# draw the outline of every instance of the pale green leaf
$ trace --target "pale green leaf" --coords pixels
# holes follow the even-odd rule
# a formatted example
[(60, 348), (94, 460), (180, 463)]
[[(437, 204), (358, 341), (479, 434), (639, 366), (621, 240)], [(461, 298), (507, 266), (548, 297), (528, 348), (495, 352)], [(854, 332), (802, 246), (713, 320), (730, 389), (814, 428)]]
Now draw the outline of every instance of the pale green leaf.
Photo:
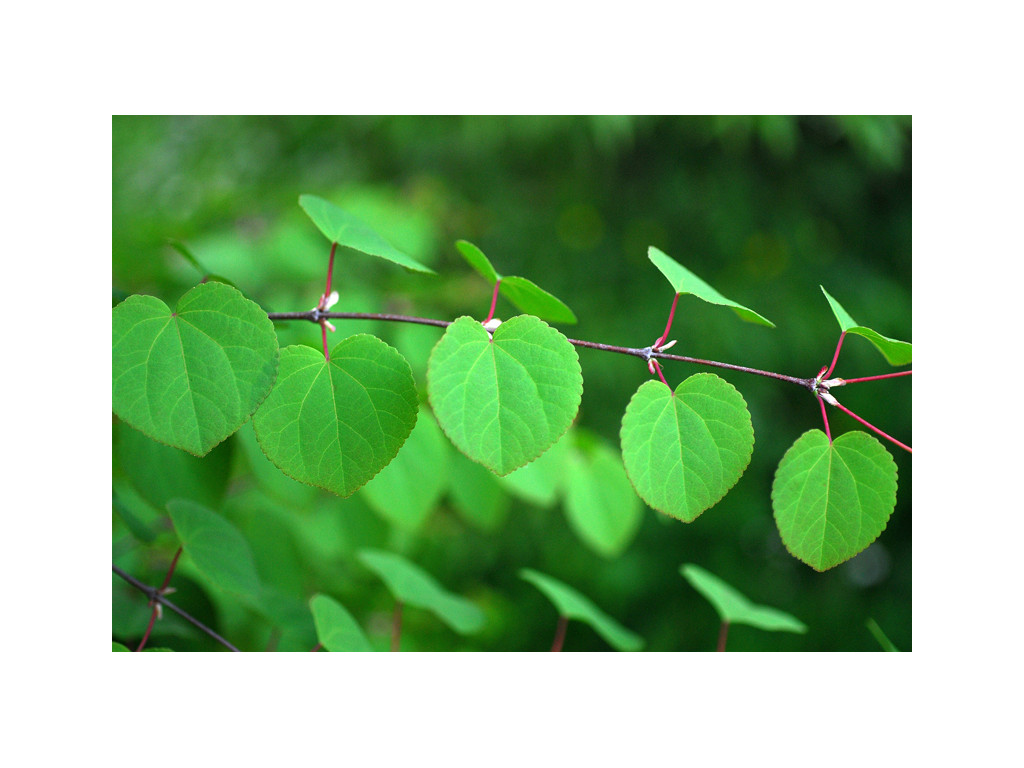
[(276, 466), (294, 479), (347, 497), (363, 486), (394, 458), (415, 425), (418, 405), (415, 384), (407, 362), (395, 349), (373, 336), (359, 334), (343, 340), (331, 351), (329, 363), (319, 351), (302, 345), (287, 347), (281, 351), (280, 372), (272, 393), (254, 417), (254, 429), (263, 451)]
[(777, 525), (784, 545), (796, 557), (818, 571), (827, 570), (851, 558), (868, 547), (884, 530), (896, 503), (897, 467), (891, 455), (877, 439), (861, 431), (845, 433), (830, 443), (824, 432), (816, 429), (804, 433), (787, 451), (777, 469), (772, 489), (772, 504)]
[(213, 584), (229, 592), (256, 599), (260, 596), (261, 586), (249, 545), (243, 535), (222, 516), (196, 503), (181, 499), (173, 499), (166, 505), (183, 550), (190, 557), (197, 570)]
[(310, 218), (330, 242), (381, 258), (415, 271), (434, 274), (433, 270), (425, 266), (392, 245), (363, 221), (321, 198), (306, 194), (300, 196), (299, 203)]
[(662, 273), (668, 280), (677, 294), (690, 294), (709, 303), (730, 307), (743, 320), (768, 326), (775, 327), (773, 323), (757, 313), (725, 297), (701, 279), (656, 247), (650, 246), (648, 253), (649, 259)]
[(742, 395), (730, 384), (714, 374), (700, 373), (683, 380), (674, 392), (661, 382), (650, 380), (643, 383), (631, 399), (624, 415), (620, 435), (625, 469), (639, 496), (652, 508), (690, 523), (705, 510), (716, 504), (741, 477), (751, 458), (754, 440), (751, 418)]
[(716, 576), (694, 564), (686, 564), (680, 567), (680, 572), (692, 586), (712, 604), (723, 622), (731, 624), (743, 624), (767, 631), (785, 631), (805, 634), (807, 628), (804, 624), (786, 612), (773, 608), (754, 604), (731, 586)]
[(625, 472), (621, 457), (618, 452), (599, 442), (588, 450), (573, 449), (569, 458), (565, 510), (570, 525), (584, 543), (599, 554), (610, 558), (619, 556), (634, 538), (642, 520), (643, 507)]
[(339, 603), (328, 595), (318, 594), (312, 597), (309, 603), (316, 628), (318, 641), (329, 652), (366, 652), (373, 650), (362, 629), (348, 611)]
[[(453, 451), (449, 453), (450, 469), (450, 480), (448, 492), (452, 505), (463, 519), (481, 529), (489, 532), (497, 530), (505, 519), (512, 501), (499, 483), (499, 479), (486, 468), (464, 456), (461, 452)], [(525, 469), (525, 467), (507, 476), (511, 477)], [(543, 455), (548, 456), (554, 448)]]
[(449, 444), (430, 413), (425, 408), (420, 410), (416, 425), (394, 460), (366, 485), (361, 490), (369, 505), (379, 514), (400, 529), (410, 532), (417, 531), (428, 518), (447, 486), (450, 451)]
[(640, 651), (645, 644), (642, 638), (624, 627), (597, 607), (592, 601), (574, 589), (552, 577), (529, 568), (520, 570), (519, 576), (534, 585), (552, 602), (560, 616), (581, 621), (589, 625), (604, 639), (618, 651)]
[(385, 583), (395, 600), (409, 606), (426, 609), (432, 612), (459, 634), (474, 634), (483, 628), (485, 618), (483, 612), (471, 601), (447, 591), (428, 573), (405, 558), (393, 553), (378, 550), (366, 549), (358, 552), (358, 557), (363, 564), (379, 576)]
[(546, 508), (553, 506), (563, 493), (565, 484), (571, 439), (573, 430), (571, 429), (538, 458), (506, 475), (498, 478), (499, 484), (515, 497), (539, 507)]
[(113, 309), (112, 326), (113, 411), (126, 422), (157, 441), (202, 457), (236, 430), (250, 417), (272, 388), (277, 369), (278, 341), (266, 312), (228, 285), (211, 281), (191, 289), (181, 298), (174, 313), (157, 297), (133, 295)]
[(911, 364), (912, 360), (912, 347), (910, 343), (889, 338), (882, 335), (870, 328), (857, 324), (841, 305), (821, 285), (821, 289), (829, 303), (842, 331), (849, 334), (859, 335), (869, 340), (882, 354), (890, 365), (899, 366)]
[(575, 349), (562, 334), (537, 318), (523, 314), (501, 324), (491, 336), (478, 321), (463, 316), (452, 323), (434, 349), (428, 366), (427, 389), (433, 412), (448, 438), (466, 455), (502, 476), (540, 456), (568, 430), (578, 409), (582, 393), (582, 375)]

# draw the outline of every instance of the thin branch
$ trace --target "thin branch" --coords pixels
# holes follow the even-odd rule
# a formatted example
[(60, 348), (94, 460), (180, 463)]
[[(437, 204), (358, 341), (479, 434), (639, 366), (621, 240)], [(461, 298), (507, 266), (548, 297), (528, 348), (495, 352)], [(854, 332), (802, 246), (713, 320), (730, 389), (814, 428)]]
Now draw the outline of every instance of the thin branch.
[(912, 374), (912, 370), (898, 372), (873, 376), (848, 379), (843, 379), (845, 384), (860, 382), (871, 381), (891, 378), (910, 375)]
[(400, 645), (402, 622), (403, 605), (402, 601), (396, 601), (396, 604), (393, 616), (391, 644), (390, 651), (395, 652), (400, 651)]
[(821, 378), (829, 378), (836, 365), (846, 332), (843, 330), (839, 338), (833, 359), (825, 374)]
[(150, 600), (154, 600), (176, 613), (184, 619), (232, 651), (239, 652), (237, 648), (214, 631), (165, 598), (156, 588), (145, 585), (115, 565), (112, 565), (112, 571), (118, 575), (128, 583), (145, 594)]
[(675, 293), (666, 326), (664, 332), (652, 346), (656, 351), (666, 341), (670, 332), (677, 304), (680, 293)]
[(720, 628), (717, 649), (718, 652), (725, 652), (726, 644), (729, 626), (729, 622), (723, 621)]
[(560, 652), (563, 646), (568, 622), (568, 617), (560, 614), (559, 618), (554, 641), (550, 652)]
[(821, 408), (822, 415), (824, 423), (825, 430), (829, 443), (833, 442), (832, 441), (824, 401), (821, 397), (817, 397), (818, 401)]
[(489, 312), (484, 324), (488, 323), (493, 319), (501, 281), (499, 278), (495, 284)]
[(911, 447), (907, 446), (876, 427), (854, 413), (847, 408), (836, 401), (834, 405), (867, 427), (896, 445), (912, 453)]
[[(142, 651), (149, 637), (156, 620), (161, 614), (160, 603), (154, 600), (149, 601), (153, 606), (150, 619), (146, 630), (139, 644), (136, 649), (136, 653)], [(162, 595), (166, 594), (169, 583), (183, 549), (179, 546), (171, 562), (161, 586), (157, 591)]]

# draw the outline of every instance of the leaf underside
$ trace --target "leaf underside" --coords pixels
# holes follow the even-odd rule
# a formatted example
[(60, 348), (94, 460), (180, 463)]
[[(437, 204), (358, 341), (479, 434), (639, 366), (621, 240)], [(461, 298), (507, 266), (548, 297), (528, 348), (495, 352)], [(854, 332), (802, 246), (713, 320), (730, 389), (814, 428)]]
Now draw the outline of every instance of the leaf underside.
[(240, 531), (222, 516), (196, 503), (182, 499), (175, 499), (168, 502), (166, 506), (183, 549), (190, 557), (198, 570), (218, 587), (254, 600), (259, 598), (262, 589), (249, 544)]
[(824, 288), (820, 286), (843, 332), (858, 335), (868, 339), (885, 358), (890, 365), (895, 366), (907, 365), (912, 363), (912, 347), (910, 343), (886, 337), (870, 328), (857, 324), (846, 311)]
[(754, 604), (731, 586), (713, 574), (694, 564), (686, 564), (680, 567), (680, 572), (693, 587), (712, 604), (723, 622), (731, 624), (744, 624), (768, 631), (785, 631), (803, 633), (807, 631), (807, 626), (789, 614), (774, 608)]

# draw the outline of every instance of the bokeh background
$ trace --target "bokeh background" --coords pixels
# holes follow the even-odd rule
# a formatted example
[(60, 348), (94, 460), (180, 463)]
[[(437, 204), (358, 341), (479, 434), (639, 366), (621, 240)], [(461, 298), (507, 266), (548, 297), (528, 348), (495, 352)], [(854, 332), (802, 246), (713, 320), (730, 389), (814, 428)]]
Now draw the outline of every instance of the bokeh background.
[[(334, 272), (340, 311), (397, 312), (442, 318), (486, 314), (491, 291), (453, 248), (457, 238), (475, 242), (503, 273), (527, 276), (571, 305), (580, 323), (559, 328), (570, 337), (628, 346), (648, 346), (663, 330), (673, 292), (645, 254), (655, 244), (729, 297), (773, 320), (776, 330), (743, 323), (728, 311), (682, 296), (673, 329), (677, 353), (808, 377), (830, 362), (840, 330), (818, 285), (836, 297), (857, 321), (893, 338), (911, 341), (911, 118), (886, 116), (570, 117), (113, 117), (113, 300), (145, 292), (172, 304), (203, 276), (168, 243), (182, 242), (208, 270), (223, 276), (269, 311), (309, 310), (322, 292), (329, 246), (297, 204), (303, 192), (326, 198), (357, 215), (439, 275), (426, 277), (353, 252), (341, 252)], [(753, 600), (788, 611), (809, 626), (808, 634), (766, 633), (740, 626), (730, 629), (729, 650), (880, 650), (864, 624), (874, 618), (900, 650), (912, 649), (911, 459), (887, 442), (900, 470), (897, 507), (880, 539), (854, 560), (821, 575), (787, 554), (779, 538), (769, 502), (773, 472), (786, 450), (805, 430), (822, 427), (818, 406), (804, 389), (760, 377), (716, 371), (739, 389), (751, 408), (756, 440), (751, 466), (725, 499), (688, 526), (646, 509), (638, 535), (620, 557), (604, 558), (587, 548), (572, 531), (561, 508), (514, 497), (499, 526), (484, 531), (441, 503), (418, 534), (397, 531), (357, 495), (348, 500), (259, 476), (247, 425), (205, 461), (230, 473), (230, 482), (208, 502), (242, 528), (254, 550), (261, 577), (279, 590), (280, 610), (272, 622), (210, 589), (185, 566), (175, 577), (178, 602), (244, 649), (306, 650), (316, 642), (303, 602), (319, 590), (336, 596), (385, 648), (392, 603), (382, 584), (356, 562), (353, 552), (366, 545), (402, 552), (453, 591), (475, 600), (489, 616), (484, 633), (461, 638), (427, 613), (406, 610), (403, 650), (548, 650), (555, 632), (555, 609), (517, 573), (528, 566), (569, 583), (646, 641), (652, 651), (712, 650), (718, 635), (718, 616), (678, 573), (681, 563), (694, 562), (726, 580)], [(148, 583), (160, 583), (177, 543), (158, 515), (162, 491), (147, 448), (114, 419), (114, 561)], [(578, 425), (617, 448), (620, 419), (632, 393), (650, 375), (641, 360), (580, 348), (585, 387)], [(839, 393), (845, 406), (912, 446), (911, 378), (851, 385)], [(426, 359), (440, 329), (384, 323), (342, 322), (334, 340), (355, 332), (374, 332), (406, 354), (422, 389)], [(149, 613), (142, 596), (113, 581), (113, 637), (129, 644), (141, 637)], [(891, 371), (868, 341), (848, 338), (835, 375), (864, 376)], [(199, 650), (219, 648), (173, 616), (160, 621), (149, 644)], [(607, 644), (587, 626), (573, 622), (564, 650), (608, 650)], [(279, 323), (280, 342), (319, 345), (319, 329), (310, 323)], [(664, 371), (672, 386), (700, 368), (669, 362)], [(858, 426), (834, 409), (829, 412), (833, 435)], [(148, 526), (142, 534), (125, 522), (124, 510)], [(498, 317), (513, 314), (511, 305), (499, 302)]]

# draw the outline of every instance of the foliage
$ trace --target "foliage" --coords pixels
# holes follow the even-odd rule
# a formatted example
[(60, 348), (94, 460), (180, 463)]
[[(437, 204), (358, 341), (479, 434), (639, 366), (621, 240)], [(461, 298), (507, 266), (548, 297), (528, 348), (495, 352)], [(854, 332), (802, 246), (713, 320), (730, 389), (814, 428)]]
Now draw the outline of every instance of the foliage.
[[(267, 644), (308, 648), (351, 623), (380, 633), (374, 612), (392, 609), (379, 601), (363, 566), (376, 571), (401, 603), (428, 608), (456, 629), (434, 598), (443, 595), (479, 618), (469, 621), (476, 645), (463, 646), (413, 612), (407, 615), (404, 648), (480, 647), (540, 649), (552, 630), (517, 612), (516, 564), (537, 564), (565, 580), (545, 581), (602, 595), (606, 610), (643, 630), (650, 646), (665, 648), (668, 626), (680, 622), (679, 611), (651, 611), (666, 560), (710, 539), (716, 541), (716, 563), (737, 540), (722, 524), (737, 514), (751, 522), (764, 512), (767, 495), (740, 479), (748, 467), (762, 485), (764, 453), (778, 461), (789, 415), (785, 407), (764, 411), (761, 383), (699, 372), (673, 388), (648, 380), (619, 406), (621, 456), (608, 421), (608, 370), (635, 383), (637, 362), (626, 357), (585, 353), (547, 323), (576, 321), (576, 313), (528, 280), (501, 276), (477, 248), (462, 240), (453, 247), (492, 285), (462, 311), (452, 286), (435, 253), (397, 226), (374, 231), (371, 199), (335, 197), (343, 206), (303, 194), (302, 205), (332, 246), (383, 256), (388, 263), (368, 273), (357, 258), (338, 252), (340, 311), (395, 311), (358, 297), (389, 297), (401, 311), (459, 318), (441, 332), (335, 319), (346, 337), (330, 349), (294, 322), (273, 328), (273, 388), (246, 412), (265, 379), (248, 379), (246, 366), (229, 364), (245, 344), (221, 331), (231, 313), (217, 309), (210, 350), (183, 343), (155, 354), (161, 340), (187, 320), (153, 297), (151, 321), (126, 312), (144, 299), (135, 295), (115, 306), (114, 412), (155, 439), (203, 456), (200, 473), (186, 462), (168, 461), (193, 502), (170, 502), (175, 535), (160, 530), (161, 504), (169, 499), (151, 468), (160, 451), (182, 452), (147, 439), (123, 422), (115, 423), (115, 538), (115, 563), (138, 573), (142, 544), (156, 552), (181, 544), (186, 552), (180, 575), (201, 584), (219, 630), (248, 649)], [(831, 568), (866, 548), (891, 519), (897, 522), (896, 463), (882, 444), (861, 431), (830, 437), (813, 429), (821, 437), (807, 449), (800, 438), (780, 464), (772, 494), (779, 541), (815, 569)], [(191, 290), (239, 298), (262, 313), (304, 305), (287, 286), (320, 276), (291, 259), (268, 294), (268, 282), (253, 282), (239, 260), (233, 268), (201, 241), (189, 244), (183, 265), (228, 275), (242, 290), (209, 281)], [(245, 542), (257, 581), (242, 588), (204, 562), (192, 515), (218, 517), (233, 560), (240, 551), (229, 529)], [(692, 334), (698, 311), (680, 304), (682, 352), (762, 364), (743, 334)], [(771, 327), (764, 317), (731, 301), (653, 245), (648, 255), (677, 291), (730, 307), (743, 319)], [(601, 341), (650, 337), (640, 326), (657, 324), (643, 299), (618, 313), (619, 333), (586, 332)], [(843, 332), (863, 334), (897, 365), (904, 345), (858, 325), (826, 294)], [(493, 295), (534, 310), (484, 328), (478, 320)], [(595, 317), (587, 276), (581, 275), (570, 298), (584, 301), (581, 324)], [(824, 496), (797, 487), (804, 474), (828, 488)], [(645, 511), (636, 495), (658, 510), (690, 522), (689, 527)], [(819, 400), (831, 394), (819, 375), (808, 387)], [(417, 583), (416, 572), (433, 598), (403, 592)], [(430, 573), (458, 586), (455, 594), (442, 591)], [(148, 386), (151, 368), (162, 385), (163, 399)], [(150, 348), (141, 334), (149, 321), (156, 330)], [(193, 402), (192, 417), (173, 409), (185, 399)], [(566, 514), (562, 522), (545, 511), (559, 503)], [(826, 522), (820, 532), (813, 526), (817, 503)], [(140, 365), (147, 374), (122, 389)], [(422, 572), (399, 552), (431, 566)], [(563, 294), (558, 272), (544, 273)], [(843, 365), (862, 364), (855, 349)], [(160, 416), (146, 423), (138, 414), (147, 410)], [(231, 387), (246, 395), (228, 403)], [(172, 370), (171, 358), (193, 362)], [(673, 375), (679, 364), (659, 359)]]

